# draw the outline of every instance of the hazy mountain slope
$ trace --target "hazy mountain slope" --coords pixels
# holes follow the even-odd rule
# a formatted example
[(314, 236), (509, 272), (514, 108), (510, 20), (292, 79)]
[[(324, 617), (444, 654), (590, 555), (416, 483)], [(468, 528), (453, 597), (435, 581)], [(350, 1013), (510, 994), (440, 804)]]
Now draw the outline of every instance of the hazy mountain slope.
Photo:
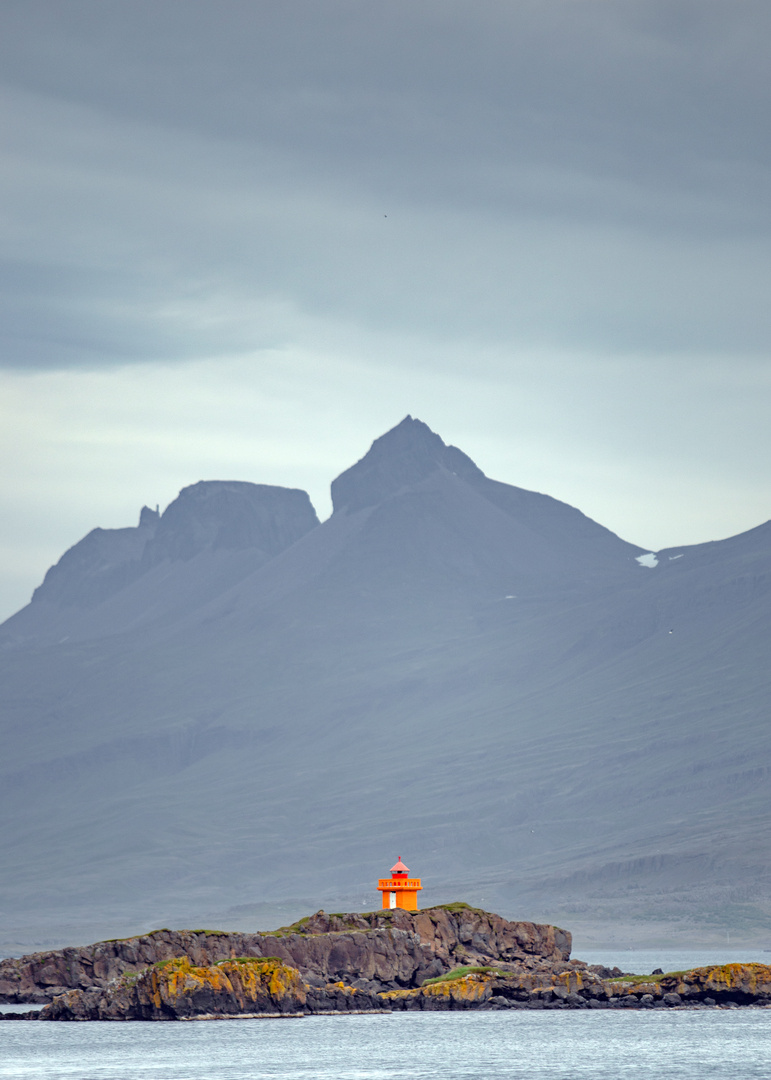
[[(409, 417), (333, 484), (334, 514), (320, 526), (309, 521), (292, 544), (261, 550), (259, 565), (240, 564), (239, 577), (163, 588), (154, 567), (92, 608), (78, 639), (54, 645), (44, 623), (35, 640), (7, 647), (2, 654), (3, 736), (2, 815), (0, 909), (39, 926), (89, 913), (121, 930), (120, 920), (175, 921), (242, 904), (306, 897), (308, 903), (373, 906), (372, 885), (383, 859), (408, 851), (426, 886), (426, 902), (460, 895), (498, 905), (504, 913), (593, 917), (600, 921), (683, 912), (689, 920), (722, 919), (738, 888), (755, 927), (765, 919), (769, 883), (764, 852), (771, 756), (768, 726), (771, 552), (771, 525), (726, 541), (664, 552), (651, 570), (634, 559), (641, 552), (563, 503), (488, 480), (469, 459)], [(215, 529), (203, 550), (179, 564), (204, 575)], [(117, 616), (108, 637), (99, 628), (112, 610)]]
[(162, 515), (143, 507), (138, 527), (110, 530), (97, 528), (66, 552), (49, 571), (27, 607), (5, 622), (0, 630), (0, 646), (29, 642), (52, 642), (67, 638), (105, 637), (145, 623), (189, 616), (191, 611), (233, 585), (319, 524), (306, 492), (242, 482), (203, 481), (182, 490)]

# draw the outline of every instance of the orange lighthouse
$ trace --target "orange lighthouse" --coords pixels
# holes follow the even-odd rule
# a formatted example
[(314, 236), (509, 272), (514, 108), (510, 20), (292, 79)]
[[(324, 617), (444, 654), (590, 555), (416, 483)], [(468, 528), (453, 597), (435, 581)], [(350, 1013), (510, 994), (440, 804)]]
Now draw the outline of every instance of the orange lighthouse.
[(382, 905), (383, 909), (392, 908), (399, 908), (411, 911), (418, 911), (417, 892), (422, 890), (421, 879), (409, 877), (409, 869), (404, 865), (399, 857), (398, 861), (391, 869), (389, 878), (378, 880), (378, 888), (382, 895)]

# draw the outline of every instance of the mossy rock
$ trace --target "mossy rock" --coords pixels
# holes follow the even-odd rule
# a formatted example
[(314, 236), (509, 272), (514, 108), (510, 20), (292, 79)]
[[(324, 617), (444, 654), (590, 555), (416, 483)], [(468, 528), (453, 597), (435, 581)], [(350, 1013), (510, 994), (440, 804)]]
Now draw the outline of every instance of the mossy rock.
[(488, 913), (482, 909), (474, 907), (465, 902), (459, 902), (461, 901), (438, 905), (433, 905), (431, 908), (423, 909), (424, 911), (429, 913), (434, 910), (441, 910), (446, 911), (452, 914), (458, 914), (464, 912), (469, 912), (482, 915), (487, 915)]
[(434, 985), (438, 983), (454, 981), (473, 974), (488, 974), (497, 970), (497, 969), (491, 966), (478, 966), (464, 965), (453, 969), (451, 971), (439, 976), (426, 979), (422, 984), (423, 987)]
[(304, 929), (310, 921), (311, 916), (305, 916), (291, 924), (281, 927), (274, 931), (267, 931), (263, 932), (263, 936), (282, 936), (295, 933), (305, 933)]

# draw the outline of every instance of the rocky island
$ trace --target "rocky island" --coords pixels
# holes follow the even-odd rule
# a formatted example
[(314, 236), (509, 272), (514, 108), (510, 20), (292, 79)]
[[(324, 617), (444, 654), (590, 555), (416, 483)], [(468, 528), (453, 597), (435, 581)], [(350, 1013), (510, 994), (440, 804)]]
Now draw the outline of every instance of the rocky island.
[(146, 935), (30, 955), (0, 962), (0, 1001), (46, 1005), (43, 1010), (1, 1015), (5, 1020), (185, 1020), (403, 1010), (664, 1008), (680, 1006), (771, 1006), (771, 967), (759, 964), (731, 965), (651, 976), (632, 975), (570, 959), (571, 935), (556, 926), (511, 921), (459, 902), (414, 912), (397, 909), (368, 913), (328, 914), (322, 911), (279, 930), (253, 934), (202, 930), (159, 930)]

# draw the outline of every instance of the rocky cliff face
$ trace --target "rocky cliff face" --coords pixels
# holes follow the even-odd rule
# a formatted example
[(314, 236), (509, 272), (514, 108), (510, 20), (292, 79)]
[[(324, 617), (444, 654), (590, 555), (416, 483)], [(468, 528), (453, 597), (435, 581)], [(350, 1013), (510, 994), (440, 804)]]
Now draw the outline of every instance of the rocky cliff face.
[(160, 517), (156, 531), (143, 556), (143, 562), (147, 567), (164, 560), (189, 559), (204, 550), (236, 550), (253, 547), (259, 549), (269, 558), (277, 555), (317, 525), (318, 519), (305, 491), (243, 482), (202, 481), (183, 489)]
[(33, 601), (85, 607), (100, 603), (164, 561), (187, 561), (206, 551), (233, 551), (255, 548), (267, 559), (280, 553), (318, 524), (318, 519), (305, 491), (234, 481), (202, 481), (183, 489), (162, 515), (144, 506), (137, 528), (95, 529), (65, 553), (56, 565), (48, 571), (43, 582), (33, 595)]
[(297, 969), (288, 966), (273, 958), (260, 960), (240, 958), (202, 967), (192, 964), (186, 956), (156, 964), (138, 974), (127, 973), (103, 989), (71, 990), (58, 997), (44, 1011), (43, 1020), (174, 1020), (210, 1015), (225, 1016), (297, 1014), (306, 1010), (308, 990)]
[(1, 1015), (0, 1019), (79, 1021), (86, 1020), (168, 1020), (295, 1016), (332, 1012), (419, 1011), (486, 1009), (618, 1009), (771, 1007), (771, 968), (761, 964), (727, 965), (649, 977), (627, 976), (577, 961), (551, 960), (529, 957), (526, 961), (457, 967), (440, 977), (426, 980), (422, 985), (379, 991), (363, 980), (323, 982), (315, 975), (302, 976), (299, 970), (275, 957), (240, 957), (201, 966), (182, 957), (158, 962), (137, 972), (129, 971), (105, 985), (65, 991), (39, 1013)]
[(164, 962), (136, 976), (126, 975), (102, 990), (67, 991), (39, 1014), (28, 1014), (25, 1019), (62, 1020), (153, 1020), (202, 1019), (235, 1016), (305, 1015), (322, 1012), (505, 1010), (624, 1009), (771, 1007), (771, 969), (763, 964), (728, 965), (654, 977), (624, 976), (604, 977), (604, 972), (578, 961), (541, 961), (511, 970), (497, 965), (460, 969), (418, 987), (377, 992), (338, 981), (318, 988), (302, 981), (299, 972), (273, 958), (225, 961), (207, 968), (197, 968), (186, 959)]
[(425, 978), (443, 974), (459, 964), (499, 962), (517, 964), (540, 961), (566, 961), (571, 948), (570, 934), (556, 927), (524, 922), (507, 922), (502, 917), (462, 905), (451, 905), (413, 913), (399, 910), (363, 914), (330, 915), (320, 912), (284, 930), (260, 934), (160, 930), (144, 936), (37, 954), (0, 962), (0, 999), (12, 1002), (45, 1002), (69, 990), (102, 989), (125, 975), (140, 972), (153, 965), (184, 957), (194, 966), (206, 967), (239, 957), (272, 957), (300, 972), (310, 985), (319, 988), (338, 981), (374, 992), (388, 988), (420, 986)]
[(126, 974), (105, 988), (86, 991), (72, 990), (58, 997), (37, 1016), (44, 1020), (166, 1020), (298, 1016), (322, 1013), (392, 1011), (377, 993), (360, 989), (340, 981), (319, 987), (304, 982), (298, 970), (273, 958), (262, 959), (238, 958), (206, 967), (193, 966), (186, 957), (158, 964), (137, 975)]

